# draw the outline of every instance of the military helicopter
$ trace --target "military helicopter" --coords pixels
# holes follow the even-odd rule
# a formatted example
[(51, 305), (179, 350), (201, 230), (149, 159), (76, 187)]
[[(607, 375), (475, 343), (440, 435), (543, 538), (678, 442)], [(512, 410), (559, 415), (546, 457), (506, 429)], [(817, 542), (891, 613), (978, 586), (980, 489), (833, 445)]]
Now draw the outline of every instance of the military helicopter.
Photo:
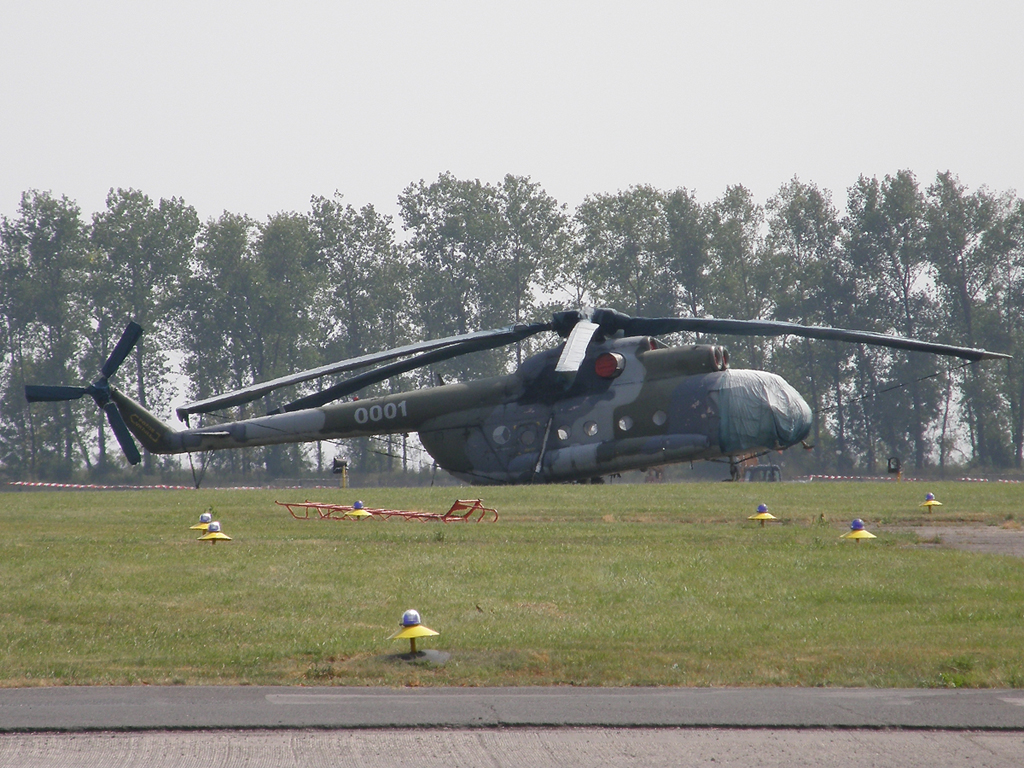
[[(438, 465), (457, 478), (477, 485), (585, 481), (625, 471), (696, 460), (731, 460), (801, 444), (811, 431), (812, 411), (798, 392), (779, 376), (765, 371), (730, 368), (728, 350), (715, 344), (668, 346), (656, 337), (673, 332), (772, 336), (787, 335), (865, 344), (958, 357), (970, 361), (1007, 358), (1005, 354), (862, 331), (759, 320), (631, 317), (610, 309), (556, 312), (551, 320), (424, 341), (315, 368), (178, 407), (177, 416), (188, 426), (190, 417), (248, 403), (286, 386), (376, 366), (259, 417), (199, 428), (174, 429), (108, 383), (142, 334), (142, 328), (132, 321), (92, 385), (82, 387), (26, 385), (29, 402), (74, 400), (89, 394), (104, 412), (130, 464), (142, 458), (132, 436), (153, 454), (175, 454), (278, 444), (415, 432)], [(515, 343), (544, 332), (554, 332), (566, 340), (558, 347), (533, 355), (509, 375), (342, 402), (337, 401), (392, 376), (465, 354)]]

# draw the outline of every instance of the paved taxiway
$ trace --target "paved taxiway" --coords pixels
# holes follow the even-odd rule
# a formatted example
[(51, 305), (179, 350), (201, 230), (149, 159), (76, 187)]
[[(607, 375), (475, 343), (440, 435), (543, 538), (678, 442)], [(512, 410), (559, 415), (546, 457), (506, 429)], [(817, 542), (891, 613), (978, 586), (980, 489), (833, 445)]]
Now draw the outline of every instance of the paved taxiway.
[(438, 765), (779, 765), (1024, 766), (1024, 690), (963, 690), (635, 688), (381, 689), (254, 687), (159, 687), (41, 688), (0, 690), (0, 766), (290, 766), (411, 764), (421, 768)]
[(312, 728), (650, 727), (867, 728), (907, 728), (1024, 730), (1024, 691), (980, 689), (707, 688), (417, 688), (398, 689), (231, 686), (137, 687), (80, 687), (0, 689), (0, 731), (65, 730)]

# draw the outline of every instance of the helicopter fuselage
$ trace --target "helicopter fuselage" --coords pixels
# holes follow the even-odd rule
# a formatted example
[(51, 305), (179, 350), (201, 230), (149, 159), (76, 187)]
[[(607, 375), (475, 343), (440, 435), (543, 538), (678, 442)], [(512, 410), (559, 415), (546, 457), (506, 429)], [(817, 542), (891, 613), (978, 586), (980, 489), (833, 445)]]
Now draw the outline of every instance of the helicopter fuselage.
[(130, 429), (152, 453), (175, 453), (415, 432), (439, 466), (461, 479), (478, 485), (584, 480), (603, 475), (685, 461), (721, 458), (789, 447), (805, 439), (811, 427), (811, 410), (798, 393), (780, 377), (763, 371), (729, 370), (727, 353), (720, 347), (705, 345), (669, 347), (649, 337), (629, 337), (592, 343), (578, 372), (569, 377), (555, 370), (559, 349), (544, 351), (528, 359), (512, 374), (471, 382), (450, 384), (195, 429), (173, 430), (117, 391), (111, 393)]

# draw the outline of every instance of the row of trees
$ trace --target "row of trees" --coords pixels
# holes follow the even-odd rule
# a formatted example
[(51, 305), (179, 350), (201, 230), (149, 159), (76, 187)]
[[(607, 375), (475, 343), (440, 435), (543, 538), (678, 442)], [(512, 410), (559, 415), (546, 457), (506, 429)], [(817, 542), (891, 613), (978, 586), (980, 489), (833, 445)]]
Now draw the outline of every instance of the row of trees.
[[(775, 319), (880, 331), (1020, 353), (1024, 345), (1024, 203), (1015, 194), (966, 189), (952, 173), (942, 173), (924, 188), (908, 170), (882, 179), (861, 177), (849, 188), (843, 213), (819, 187), (793, 179), (762, 206), (744, 186), (729, 187), (717, 200), (701, 204), (688, 189), (660, 190), (646, 185), (588, 197), (571, 213), (529, 178), (508, 175), (496, 185), (445, 175), (408, 186), (398, 198), (402, 228), (370, 206), (357, 209), (338, 196), (312, 198), (308, 213), (279, 213), (262, 222), (234, 212), (202, 222), (193, 208), (177, 198), (154, 201), (138, 190), (111, 190), (104, 209), (86, 222), (74, 201), (45, 192), (26, 192), (16, 215), (0, 222), (0, 472), (12, 478), (102, 476), (124, 468), (95, 408), (82, 402), (26, 407), (23, 384), (91, 382), (129, 318), (145, 326), (143, 341), (118, 373), (117, 384), (156, 413), (168, 413), (176, 380), (196, 399), (289, 372), (409, 342), (543, 318), (553, 309), (591, 303), (645, 316), (690, 315)], [(775, 369), (802, 391), (816, 412), (814, 470), (874, 472), (887, 455), (898, 455), (915, 468), (965, 466), (995, 471), (1021, 468), (1024, 438), (1024, 354), (1010, 362), (955, 367), (933, 357), (801, 339), (728, 338), (734, 365)], [(216, 460), (225, 473), (291, 475), (323, 467), (320, 447), (291, 446), (222, 454)], [(422, 385), (432, 373), (463, 379), (508, 370), (533, 348), (529, 345), (465, 357), (388, 383), (392, 389)], [(375, 456), (364, 441), (347, 446), (351, 458), (369, 468)], [(142, 472), (156, 471), (155, 458), (146, 456)]]

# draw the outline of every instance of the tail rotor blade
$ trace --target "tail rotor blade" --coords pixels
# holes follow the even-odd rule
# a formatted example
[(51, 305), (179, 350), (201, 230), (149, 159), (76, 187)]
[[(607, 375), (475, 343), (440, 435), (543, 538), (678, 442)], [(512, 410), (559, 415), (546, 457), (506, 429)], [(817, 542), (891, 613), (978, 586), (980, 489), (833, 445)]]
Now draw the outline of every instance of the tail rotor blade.
[(108, 420), (117, 440), (130, 464), (135, 465), (141, 462), (141, 455), (128, 428), (115, 403), (109, 402), (104, 407)]
[(126, 328), (121, 338), (111, 354), (101, 369), (102, 378), (108, 378), (114, 374), (140, 338), (143, 332), (142, 327), (134, 322), (130, 322)]
[(142, 327), (134, 322), (129, 322), (120, 339), (101, 369), (101, 377), (88, 387), (79, 387), (44, 385), (26, 385), (25, 390), (26, 399), (30, 402), (51, 402), (75, 400), (89, 394), (98, 406), (103, 409), (118, 442), (129, 462), (134, 465), (141, 461), (141, 455), (129, 429), (115, 403), (110, 398), (112, 394), (107, 380), (115, 373), (139, 340), (143, 332)]
[(25, 391), (26, 399), (30, 402), (53, 402), (75, 400), (80, 398), (89, 393), (88, 389), (80, 387), (44, 385), (25, 385)]

